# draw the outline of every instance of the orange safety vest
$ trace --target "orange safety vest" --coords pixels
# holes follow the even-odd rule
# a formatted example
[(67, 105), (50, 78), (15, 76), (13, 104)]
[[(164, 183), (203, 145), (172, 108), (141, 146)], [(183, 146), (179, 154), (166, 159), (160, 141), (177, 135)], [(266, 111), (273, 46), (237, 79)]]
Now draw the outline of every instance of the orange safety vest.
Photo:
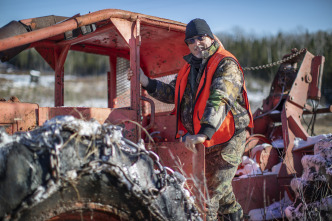
[[(193, 117), (194, 131), (196, 135), (201, 128), (200, 119), (202, 118), (205, 108), (208, 99), (210, 94), (210, 88), (212, 81), (213, 76), (219, 64), (224, 58), (229, 57), (235, 60), (240, 68), (243, 75), (242, 69), (234, 55), (229, 52), (221, 47), (220, 46), (216, 53), (210, 58), (201, 78), (196, 95), (196, 101), (194, 109)], [(187, 62), (179, 72), (177, 78), (175, 90), (175, 109), (177, 116), (177, 132), (176, 137), (179, 138), (180, 136), (179, 131), (181, 130), (187, 133), (187, 131), (184, 127), (181, 121), (179, 111), (182, 98), (187, 84), (188, 76), (190, 72), (190, 66)], [(206, 140), (203, 144), (208, 147), (227, 142), (231, 139), (235, 132), (235, 126), (234, 117), (232, 111), (229, 111), (225, 119), (220, 127), (214, 134), (210, 140)], [(248, 100), (246, 91), (245, 82), (243, 82), (243, 95), (245, 102), (245, 106), (248, 112), (250, 118), (250, 122), (248, 126), (251, 128), (253, 127), (253, 119)]]

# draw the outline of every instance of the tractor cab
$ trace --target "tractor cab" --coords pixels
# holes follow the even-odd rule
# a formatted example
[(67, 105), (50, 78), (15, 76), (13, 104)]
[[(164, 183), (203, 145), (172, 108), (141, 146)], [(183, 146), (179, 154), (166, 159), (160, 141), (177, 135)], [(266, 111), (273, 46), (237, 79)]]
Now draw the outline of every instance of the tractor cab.
[[(136, 143), (142, 138), (148, 143), (147, 147), (156, 152), (163, 164), (186, 175), (197, 186), (203, 184), (204, 164), (204, 155), (204, 147), (199, 147), (199, 154), (194, 154), (185, 148), (184, 144), (175, 139), (176, 119), (171, 113), (174, 108), (174, 104), (164, 104), (148, 96), (139, 84), (139, 72), (141, 68), (149, 77), (167, 82), (171, 81), (184, 64), (183, 56), (190, 52), (184, 41), (186, 24), (166, 19), (125, 11), (113, 9), (107, 9), (83, 15), (76, 15), (70, 18), (57, 16), (47, 16), (11, 22), (0, 29), (0, 57), (2, 62), (7, 61), (24, 50), (34, 48), (50, 66), (54, 71), (54, 107), (41, 107), (37, 104), (20, 102), (0, 102), (0, 125), (10, 134), (21, 131), (27, 131), (42, 125), (48, 120), (60, 115), (71, 115), (77, 118), (87, 120), (94, 119), (101, 123), (109, 123), (123, 126), (124, 136)], [(67, 73), (64, 66), (69, 50), (108, 56), (110, 69), (107, 73), (107, 108), (65, 106), (64, 91), (65, 86), (64, 77)], [(127, 80), (127, 71), (130, 67), (134, 74), (130, 81)]]
[[(18, 22), (14, 21), (1, 28), (0, 39), (1, 37), (0, 55), (3, 62), (9, 60), (17, 54), (26, 49), (33, 48), (41, 55), (54, 71), (55, 84), (54, 89), (54, 107), (40, 108), (36, 105), (24, 103), (6, 104), (1, 104), (4, 111), (9, 110), (0, 121), (6, 127), (6, 131), (10, 133), (31, 128), (37, 125), (41, 125), (47, 120), (58, 115), (73, 115), (87, 120), (93, 118), (102, 123), (118, 123), (122, 120), (130, 120), (140, 123), (147, 129), (153, 128), (155, 120), (156, 113), (171, 109), (171, 107), (161, 107), (149, 99), (142, 97), (146, 94), (141, 91), (138, 74), (140, 67), (150, 78), (157, 78), (176, 73), (184, 63), (182, 57), (189, 51), (183, 42), (184, 36), (185, 24), (173, 21), (131, 12), (110, 9), (87, 14), (82, 16), (76, 15), (70, 18), (55, 16), (49, 16), (22, 20)], [(97, 108), (90, 108), (68, 107), (64, 102), (64, 76), (69, 73), (63, 68), (69, 50), (108, 56), (110, 69), (107, 74), (107, 82), (108, 108), (103, 109)], [(127, 128), (129, 138), (138, 141), (138, 130), (133, 131), (132, 128)], [(126, 78), (126, 72), (129, 67), (133, 70), (134, 76), (129, 83)], [(36, 109), (37, 113), (27, 113), (27, 109)], [(169, 141), (172, 136), (166, 136)], [(22, 116), (30, 115), (26, 118)]]

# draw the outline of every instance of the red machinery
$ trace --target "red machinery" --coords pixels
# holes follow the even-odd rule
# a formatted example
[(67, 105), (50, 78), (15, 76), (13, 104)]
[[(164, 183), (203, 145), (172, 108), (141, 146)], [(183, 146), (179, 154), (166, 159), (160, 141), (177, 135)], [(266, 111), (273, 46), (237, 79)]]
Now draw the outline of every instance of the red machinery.
[[(152, 78), (157, 78), (177, 73), (184, 63), (182, 57), (190, 51), (183, 42), (185, 31), (185, 24), (161, 18), (119, 10), (109, 9), (86, 14), (82, 16), (76, 15), (71, 18), (52, 16), (29, 19), (10, 23), (0, 30), (0, 58), (4, 62), (27, 48), (35, 48), (55, 72), (55, 88), (54, 107), (40, 107), (36, 104), (15, 102), (0, 102), (0, 126), (4, 126), (9, 134), (29, 130), (58, 115), (72, 115), (78, 118), (89, 119), (93, 118), (102, 123), (124, 124), (127, 132), (124, 136), (136, 142), (142, 137), (142, 130), (130, 121), (140, 122), (149, 132), (158, 135), (159, 141), (154, 146), (149, 145), (159, 156), (165, 165), (185, 173), (188, 178), (190, 186), (195, 187), (192, 192), (199, 198), (200, 207), (204, 207), (205, 192), (203, 175), (205, 166), (204, 147), (200, 145), (198, 153), (194, 154), (185, 148), (183, 144), (174, 138), (175, 116), (170, 115), (170, 111), (156, 111), (154, 101), (141, 95), (146, 95), (139, 85), (139, 72), (140, 68)], [(323, 56), (314, 56), (305, 50), (298, 55), (281, 66), (271, 88), (270, 96), (263, 102), (263, 108), (255, 112), (255, 127), (248, 139), (247, 151), (249, 152), (256, 144), (270, 142), (272, 138), (281, 137), (284, 141), (284, 160), (279, 174), (262, 175), (243, 179), (234, 179), (233, 184), (235, 192), (246, 213), (251, 209), (264, 207), (268, 202), (279, 200), (293, 175), (301, 173), (300, 160), (305, 151), (292, 151), (294, 138), (299, 137), (305, 140), (308, 135), (301, 125), (300, 120), (304, 109), (307, 113), (313, 110), (306, 103), (307, 99), (320, 99), (320, 85), (324, 60)], [(109, 56), (110, 70), (108, 74), (108, 108), (78, 107), (64, 107), (64, 64), (69, 50)], [(118, 58), (123, 58), (130, 61), (130, 67), (135, 74), (130, 83), (130, 103), (123, 107), (117, 107), (116, 101), (120, 99), (116, 93), (118, 85), (116, 79), (122, 73), (117, 73)], [(266, 163), (272, 160), (273, 154), (267, 151), (262, 159)], [(150, 103), (150, 108), (145, 104)]]
[[(309, 104), (308, 100), (313, 100), (318, 101), (321, 97), (320, 89), (323, 72), (323, 67), (325, 59), (323, 56), (314, 56), (304, 48), (300, 51), (293, 49), (291, 54), (283, 56), (285, 61), (279, 68), (271, 87), (269, 96), (264, 100), (261, 108), (257, 109), (254, 115), (254, 127), (246, 144), (246, 155), (255, 157), (262, 171), (266, 170), (271, 171), (272, 166), (281, 163), (280, 170), (275, 174), (268, 173), (261, 175), (247, 178), (247, 182), (241, 179), (233, 179), (233, 185), (237, 196), (245, 211), (257, 208), (262, 208), (271, 204), (272, 202), (282, 200), (285, 190), (291, 199), (295, 198), (289, 187), (290, 182), (292, 178), (301, 176), (303, 170), (301, 162), (301, 158), (307, 154), (313, 154), (313, 150), (314, 144), (307, 145), (293, 150), (295, 138), (300, 138), (306, 141), (309, 136), (301, 123), (302, 118), (304, 114), (328, 113), (332, 111), (332, 107), (319, 109)], [(267, 148), (259, 150), (255, 153), (251, 153), (256, 144), (270, 144)], [(271, 143), (277, 140), (283, 140), (283, 148), (279, 149), (273, 148)], [(246, 202), (250, 199), (250, 203)]]

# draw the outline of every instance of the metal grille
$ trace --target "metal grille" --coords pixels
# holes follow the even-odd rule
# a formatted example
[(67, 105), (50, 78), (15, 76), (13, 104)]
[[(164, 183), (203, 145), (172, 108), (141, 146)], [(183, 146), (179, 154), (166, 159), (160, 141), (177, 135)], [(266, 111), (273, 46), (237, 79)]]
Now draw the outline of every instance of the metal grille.
[[(130, 107), (130, 81), (127, 80), (127, 71), (130, 67), (130, 61), (124, 58), (117, 57), (117, 65), (116, 69), (117, 77), (116, 75), (117, 81), (117, 87), (116, 91), (117, 95), (116, 104), (116, 108), (129, 107)], [(167, 104), (159, 101), (153, 98), (149, 95), (147, 95), (147, 97), (153, 100), (155, 104), (155, 111), (156, 113), (160, 112), (164, 112), (171, 111), (174, 109), (174, 104)], [(171, 75), (165, 76), (163, 77), (157, 78), (155, 79), (166, 83), (172, 82), (171, 81), (175, 78), (176, 74), (175, 74)], [(150, 107), (148, 104), (148, 113), (150, 113), (151, 112)]]
[(117, 97), (116, 106), (118, 108), (125, 107), (129, 107), (130, 105), (130, 82), (127, 78), (127, 73), (126, 73), (130, 66), (130, 61), (124, 58), (118, 57), (117, 56), (116, 77), (116, 81), (117, 86), (116, 91), (117, 95), (115, 96)]
[[(173, 104), (167, 104), (159, 101), (153, 98), (149, 95), (147, 97), (153, 100), (155, 104), (155, 111), (156, 113), (160, 112), (164, 112), (171, 111), (173, 110), (175, 105)], [(154, 79), (161, 81), (165, 83), (169, 83), (173, 80), (174, 80), (177, 74), (172, 74), (174, 75), (163, 76), (165, 77), (156, 78)], [(150, 109), (149, 112), (150, 114)]]

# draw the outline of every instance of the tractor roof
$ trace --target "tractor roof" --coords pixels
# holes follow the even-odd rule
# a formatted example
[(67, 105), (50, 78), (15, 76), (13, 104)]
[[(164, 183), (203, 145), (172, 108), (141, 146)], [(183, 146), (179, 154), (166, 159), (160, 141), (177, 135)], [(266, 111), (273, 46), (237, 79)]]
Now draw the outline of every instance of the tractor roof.
[[(157, 77), (176, 72), (181, 68), (184, 63), (183, 56), (189, 52), (188, 48), (184, 42), (186, 24), (162, 18), (126, 11), (114, 9), (106, 9), (100, 11), (94, 12), (84, 15), (76, 15), (70, 18), (57, 16), (48, 16), (28, 19), (10, 23), (0, 29), (0, 59), (4, 61), (8, 60), (25, 49), (30, 48), (34, 48), (39, 52), (47, 50), (56, 50), (64, 47), (68, 47), (72, 50), (96, 54), (130, 58), (130, 48), (139, 45), (140, 59), (140, 67), (151, 77)], [(53, 69), (55, 64), (51, 59), (43, 56)]]

